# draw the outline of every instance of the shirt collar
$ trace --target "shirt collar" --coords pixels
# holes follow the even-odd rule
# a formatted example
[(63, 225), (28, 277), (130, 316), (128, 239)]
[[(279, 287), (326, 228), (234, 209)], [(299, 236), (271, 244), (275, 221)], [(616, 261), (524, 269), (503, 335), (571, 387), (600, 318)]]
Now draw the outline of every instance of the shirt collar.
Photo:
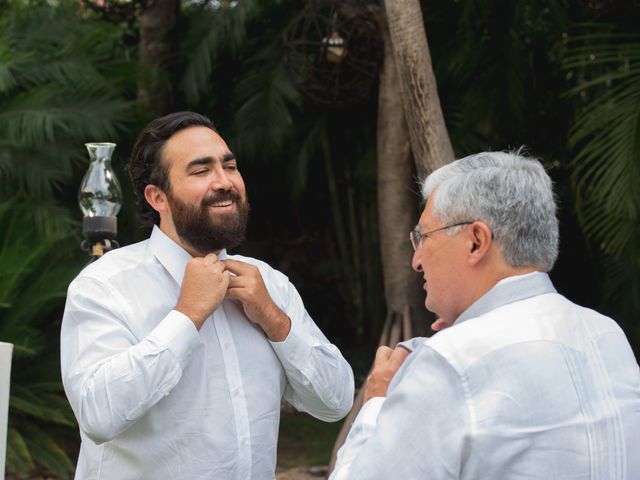
[(465, 310), (456, 320), (454, 324), (460, 323), (466, 320), (480, 316), (499, 307), (512, 303), (539, 295), (549, 293), (557, 293), (547, 273), (541, 272), (532, 272), (527, 274), (508, 277), (500, 281), (490, 290)]
[[(156, 225), (154, 225), (149, 241), (149, 247), (151, 251), (156, 258), (172, 276), (178, 285), (182, 285), (185, 267), (188, 261), (193, 258), (188, 252), (168, 236)], [(218, 259), (225, 260), (227, 257), (226, 249), (222, 249), (218, 254)]]

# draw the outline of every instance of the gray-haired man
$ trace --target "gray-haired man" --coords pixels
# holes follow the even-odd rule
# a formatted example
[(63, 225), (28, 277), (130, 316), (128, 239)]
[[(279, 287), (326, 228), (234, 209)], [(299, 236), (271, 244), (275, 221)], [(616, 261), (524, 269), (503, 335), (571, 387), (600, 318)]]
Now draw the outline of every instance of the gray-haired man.
[(434, 328), (442, 330), (431, 338), (412, 342), (407, 349), (380, 347), (365, 392), (365, 403), (340, 453), (332, 479), (472, 479), (476, 480), (547, 479), (634, 480), (640, 478), (640, 372), (625, 335), (612, 319), (574, 304), (556, 292), (546, 273), (552, 268), (558, 252), (558, 226), (551, 182), (540, 162), (515, 153), (480, 153), (446, 165), (427, 177), (421, 192), (428, 203), (410, 239), (414, 247), (413, 268), (423, 274), (427, 308), (439, 316)]

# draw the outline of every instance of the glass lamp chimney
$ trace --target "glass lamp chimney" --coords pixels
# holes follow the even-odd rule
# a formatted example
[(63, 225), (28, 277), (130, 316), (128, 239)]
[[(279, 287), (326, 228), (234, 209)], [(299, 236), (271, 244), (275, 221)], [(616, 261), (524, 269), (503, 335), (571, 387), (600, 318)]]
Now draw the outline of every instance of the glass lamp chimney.
[(118, 246), (115, 240), (117, 233), (117, 220), (116, 216), (122, 206), (122, 191), (111, 165), (111, 157), (116, 145), (112, 143), (85, 143), (90, 157), (90, 165), (81, 183), (78, 195), (78, 202), (83, 215), (83, 234), (86, 240), (83, 244), (83, 248), (89, 250), (94, 258), (101, 256), (104, 252)]
[(116, 144), (112, 143), (86, 143), (85, 145), (89, 153), (90, 159), (90, 165), (81, 183), (78, 198), (80, 208), (85, 217), (115, 217), (121, 208), (122, 202), (122, 191), (119, 183), (111, 166), (111, 157), (115, 148)]

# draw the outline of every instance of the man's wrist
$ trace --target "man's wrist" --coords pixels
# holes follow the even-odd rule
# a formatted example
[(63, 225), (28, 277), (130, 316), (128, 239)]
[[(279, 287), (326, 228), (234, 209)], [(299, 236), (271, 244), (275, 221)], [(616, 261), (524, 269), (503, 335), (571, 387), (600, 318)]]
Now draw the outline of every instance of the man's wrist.
[(182, 306), (179, 304), (173, 309), (181, 313), (191, 320), (195, 326), (198, 331), (200, 330), (206, 318), (193, 312), (189, 309)]
[(272, 313), (269, 316), (269, 320), (261, 325), (261, 327), (270, 341), (275, 342), (280, 342), (286, 339), (291, 329), (291, 320), (283, 311), (274, 304)]

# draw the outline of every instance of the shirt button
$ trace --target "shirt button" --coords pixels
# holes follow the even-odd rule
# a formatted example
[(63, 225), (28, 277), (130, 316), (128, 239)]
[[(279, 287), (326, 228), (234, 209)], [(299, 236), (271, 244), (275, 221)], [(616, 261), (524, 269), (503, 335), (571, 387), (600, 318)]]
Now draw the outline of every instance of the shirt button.
[(240, 442), (243, 447), (245, 445), (247, 440), (246, 437), (241, 437), (241, 442)]
[(290, 357), (291, 360), (294, 360), (296, 358), (296, 354), (295, 353), (291, 353), (289, 357)]
[(225, 342), (224, 345), (224, 349), (227, 350), (228, 350), (230, 346), (229, 342)]
[(192, 352), (192, 350), (190, 347), (187, 351), (187, 355), (190, 356), (191, 356)]

